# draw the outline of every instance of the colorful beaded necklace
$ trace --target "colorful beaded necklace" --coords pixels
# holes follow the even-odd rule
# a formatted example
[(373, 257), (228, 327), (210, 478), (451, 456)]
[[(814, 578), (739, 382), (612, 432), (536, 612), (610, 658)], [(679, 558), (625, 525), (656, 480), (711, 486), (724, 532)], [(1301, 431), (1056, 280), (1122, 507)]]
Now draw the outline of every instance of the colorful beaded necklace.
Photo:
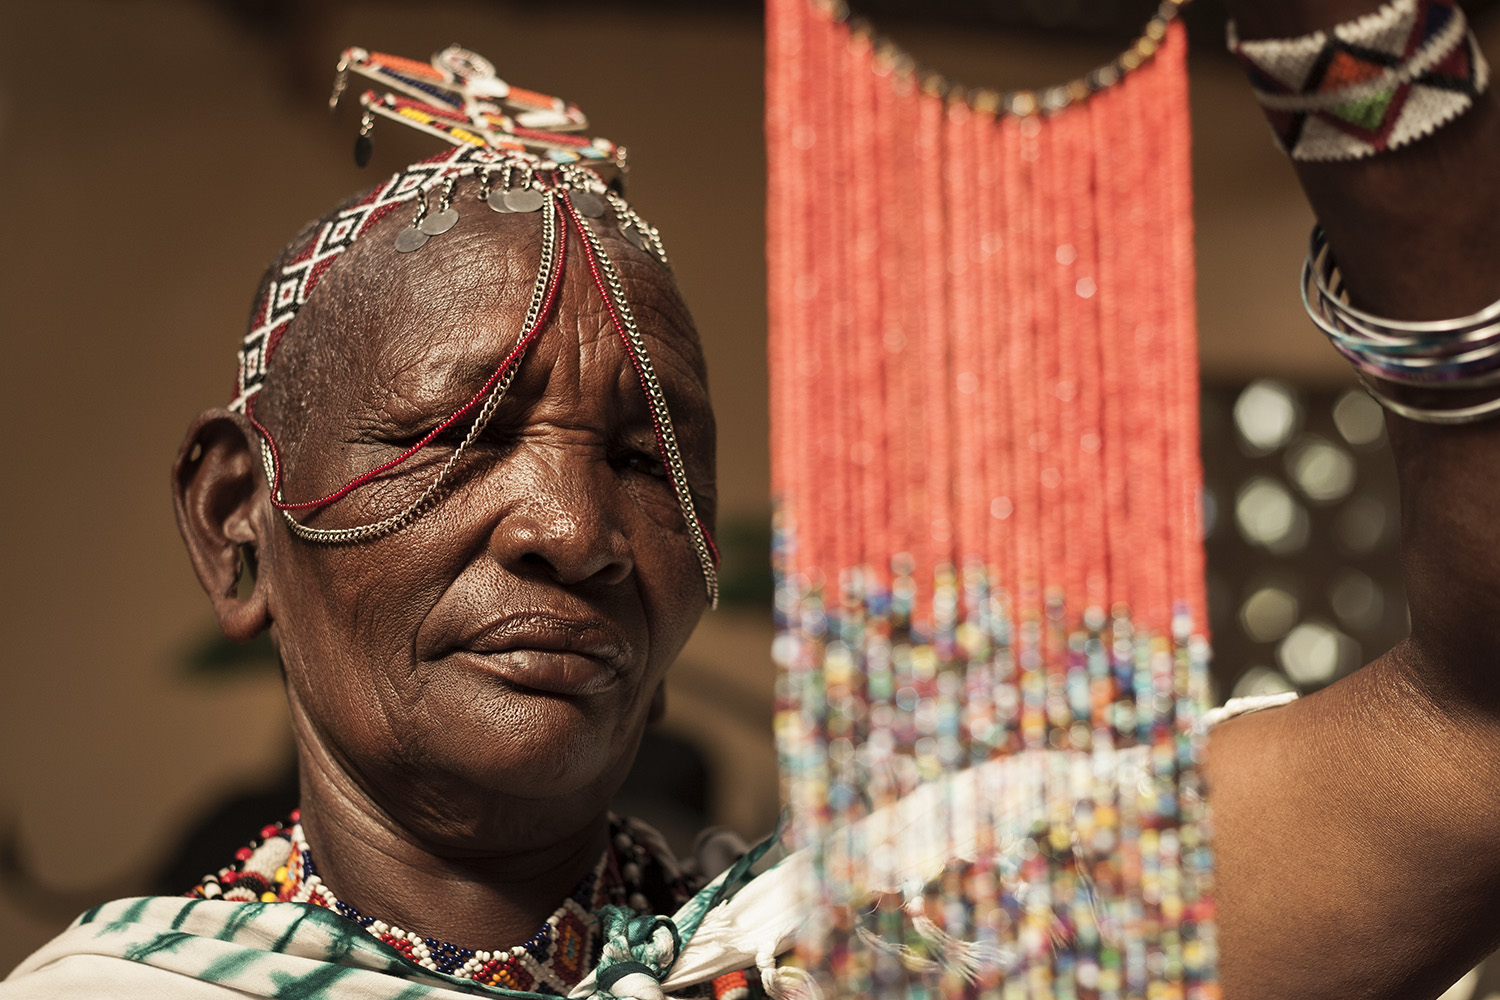
[(204, 899), (306, 903), (337, 912), (423, 968), (490, 986), (565, 996), (597, 963), (601, 945), (595, 913), (605, 905), (629, 906), (639, 911), (670, 912), (690, 897), (693, 888), (664, 851), (630, 821), (610, 816), (610, 845), (592, 870), (529, 940), (509, 949), (487, 950), (470, 948), (406, 930), (364, 913), (336, 897), (322, 881), (300, 827), (300, 812), (295, 812), (285, 821), (263, 827), (259, 838), (236, 852), (235, 863), (206, 878), (188, 894)]

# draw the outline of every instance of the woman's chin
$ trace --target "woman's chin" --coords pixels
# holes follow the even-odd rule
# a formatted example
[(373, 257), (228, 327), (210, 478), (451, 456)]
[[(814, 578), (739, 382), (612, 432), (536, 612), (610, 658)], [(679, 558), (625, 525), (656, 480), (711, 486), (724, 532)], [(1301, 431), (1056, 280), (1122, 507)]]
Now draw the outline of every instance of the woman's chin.
[(512, 692), (500, 706), (471, 702), (420, 741), (426, 745), (412, 768), (447, 797), (482, 796), (488, 802), (549, 803), (598, 795), (600, 809), (631, 766), (639, 738), (639, 727), (622, 727), (620, 713), (582, 699), (531, 692)]

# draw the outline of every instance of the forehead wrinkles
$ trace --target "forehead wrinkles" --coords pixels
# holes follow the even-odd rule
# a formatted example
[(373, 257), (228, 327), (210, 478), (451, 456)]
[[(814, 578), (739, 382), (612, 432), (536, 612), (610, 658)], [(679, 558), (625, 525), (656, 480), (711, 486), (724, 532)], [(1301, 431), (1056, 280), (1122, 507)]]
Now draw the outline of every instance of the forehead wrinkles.
[(368, 380), (377, 391), (384, 389), (397, 404), (415, 390), (420, 395), (411, 402), (423, 406), (422, 394), (443, 393), (457, 382), (459, 388), (478, 388), (521, 336), (539, 262), (539, 248), (476, 238), (448, 243), (443, 250), (406, 271), (392, 291), (390, 306), (369, 331), (365, 362)]
[(699, 334), (672, 276), (659, 261), (648, 257), (623, 239), (602, 240), (625, 286), (625, 294), (653, 358), (665, 351), (675, 355), (696, 378), (702, 388), (707, 389), (708, 375)]
[[(434, 239), (413, 258), (441, 248), (431, 260), (403, 275), (394, 309), (399, 322), (375, 353), (374, 378), (391, 389), (396, 406), (405, 398), (420, 407), (427, 401), (409, 396), (442, 393), (449, 403), (447, 389), (470, 390), (482, 384), (519, 339), (541, 261), (539, 217), (485, 214), (462, 240)], [(576, 234), (572, 234), (555, 311), (525, 356), (516, 392), (539, 373), (568, 380), (618, 373), (636, 376), (612, 323), (608, 306), (594, 283)], [(696, 332), (667, 270), (622, 239), (609, 247), (649, 353), (664, 378), (678, 385), (674, 397), (705, 387), (703, 362)], [(500, 235), (484, 224), (493, 218), (504, 230)]]
[(455, 239), (434, 240), (416, 254), (397, 254), (387, 247), (386, 274), (375, 274), (364, 283), (372, 285), (373, 306), (361, 332), (365, 356), (378, 366), (393, 353), (406, 353), (431, 343), (433, 336), (473, 334), (478, 327), (510, 326), (518, 334), (540, 259), (539, 234), (512, 229), (509, 233), (466, 233)]
[[(426, 409), (424, 397), (481, 385), (519, 336), (541, 259), (541, 214), (498, 214), (466, 206), (459, 225), (413, 254), (396, 254), (390, 241), (410, 221), (401, 211), (384, 220), (337, 263), (289, 331), (272, 383), (300, 383), (297, 401), (304, 417), (311, 407), (359, 398), (379, 409)], [(684, 375), (706, 390), (706, 373), (697, 334), (667, 269), (604, 227), (598, 227), (654, 362), (664, 377), (680, 383)], [(527, 356), (542, 354), (554, 362), (569, 354), (578, 362), (628, 370), (634, 379), (575, 233), (571, 235), (559, 309)]]
[(438, 359), (430, 349), (434, 337), (448, 331), (473, 335), (486, 323), (509, 324), (512, 341), (519, 328), (539, 260), (539, 226), (526, 227), (523, 219), (502, 232), (452, 233), (416, 254), (397, 254), (392, 246), (393, 235), (410, 222), (403, 213), (394, 213), (338, 261), (295, 320), (273, 362), (272, 385), (298, 383), (303, 408), (315, 398), (326, 403), (358, 394), (375, 403), (371, 390), (400, 382), (417, 367), (429, 366)]

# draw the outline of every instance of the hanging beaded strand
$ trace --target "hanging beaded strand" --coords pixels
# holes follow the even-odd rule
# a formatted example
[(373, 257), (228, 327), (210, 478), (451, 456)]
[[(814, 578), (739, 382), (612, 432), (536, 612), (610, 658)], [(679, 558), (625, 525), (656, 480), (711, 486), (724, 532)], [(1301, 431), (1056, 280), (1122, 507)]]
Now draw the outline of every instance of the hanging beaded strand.
[[(1215, 996), (1193, 725), (1206, 690), (1197, 499), (1195, 399), (1182, 36), (1167, 7), (1127, 55), (1075, 85), (1035, 94), (959, 96), (821, 4), (776, 0), (768, 6), (773, 484), (776, 496), (778, 739), (795, 840), (820, 850), (823, 870), (800, 959), (838, 996)], [(901, 829), (864, 825), (865, 817), (920, 801)], [(838, 184), (819, 182), (838, 163)]]

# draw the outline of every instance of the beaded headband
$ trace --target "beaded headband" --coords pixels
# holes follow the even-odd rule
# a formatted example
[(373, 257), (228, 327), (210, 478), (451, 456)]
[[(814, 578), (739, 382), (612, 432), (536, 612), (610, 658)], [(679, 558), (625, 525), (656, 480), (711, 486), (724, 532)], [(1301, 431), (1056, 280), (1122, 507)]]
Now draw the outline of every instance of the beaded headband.
[[(665, 397), (616, 268), (595, 228), (611, 222), (630, 243), (665, 266), (669, 266), (658, 232), (629, 207), (617, 189), (626, 164), (623, 146), (573, 134), (588, 124), (578, 109), (557, 99), (507, 86), (481, 56), (452, 46), (434, 56), (431, 65), (351, 48), (341, 58), (332, 104), (337, 102), (350, 71), (438, 100), (441, 105), (370, 91), (360, 97), (366, 110), (355, 152), (357, 161), (367, 162), (373, 112), (452, 142), (458, 148), (407, 167), (321, 223), (308, 243), (269, 279), (241, 348), (236, 391), (229, 409), (245, 414), (263, 438), (262, 453), (274, 504), (297, 537), (324, 544), (368, 541), (405, 527), (436, 499), (457, 462), (483, 431), (513, 379), (527, 348), (540, 334), (555, 308), (566, 260), (569, 229), (577, 233), (588, 270), (647, 399), (659, 453), (704, 574), (710, 604), (717, 606), (717, 550), (696, 508)], [(266, 383), (269, 363), (297, 314), (339, 256), (400, 205), (416, 203), (414, 216), (392, 241), (395, 253), (412, 253), (458, 224), (461, 212), (454, 200), (460, 179), (478, 178), (478, 197), (472, 204), (499, 213), (540, 214), (543, 250), (528, 309), (513, 350), (471, 398), (400, 455), (319, 498), (293, 502), (283, 497), (280, 454), (271, 433), (254, 416), (254, 401)], [(297, 520), (294, 512), (320, 510), (400, 465), (466, 418), (471, 427), (434, 478), (408, 507), (380, 521), (346, 528), (314, 529)]]

